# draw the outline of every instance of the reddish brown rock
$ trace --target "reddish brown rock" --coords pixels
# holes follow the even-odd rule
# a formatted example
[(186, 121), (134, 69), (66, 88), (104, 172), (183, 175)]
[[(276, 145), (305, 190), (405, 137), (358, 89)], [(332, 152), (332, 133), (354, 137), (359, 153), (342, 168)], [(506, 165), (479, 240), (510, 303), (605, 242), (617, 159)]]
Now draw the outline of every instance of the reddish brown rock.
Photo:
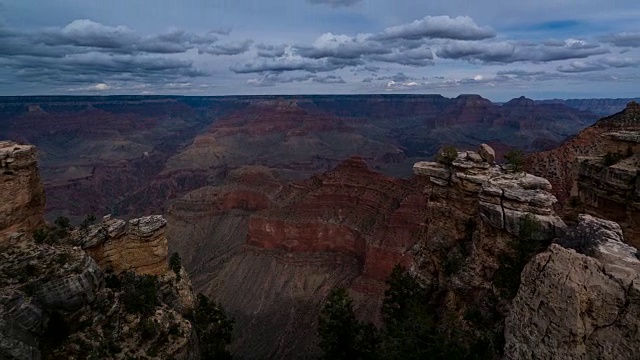
[(44, 217), (43, 219), (45, 200), (44, 188), (40, 179), (37, 166), (36, 151), (35, 147), (30, 145), (20, 145), (16, 143), (7, 141), (0, 141), (0, 243), (6, 241), (16, 233), (28, 233), (27, 237), (35, 230), (44, 226)]
[[(531, 172), (549, 179), (554, 188), (553, 192), (560, 201), (558, 207), (565, 218), (575, 219), (578, 213), (583, 212), (620, 223), (625, 235), (625, 240), (635, 246), (640, 246), (640, 193), (638, 189), (638, 172), (640, 168), (640, 104), (631, 101), (623, 112), (602, 119), (556, 149), (546, 152), (532, 154), (528, 156), (527, 168)], [(605, 157), (608, 153), (610, 157), (620, 155), (613, 163), (605, 164)]]

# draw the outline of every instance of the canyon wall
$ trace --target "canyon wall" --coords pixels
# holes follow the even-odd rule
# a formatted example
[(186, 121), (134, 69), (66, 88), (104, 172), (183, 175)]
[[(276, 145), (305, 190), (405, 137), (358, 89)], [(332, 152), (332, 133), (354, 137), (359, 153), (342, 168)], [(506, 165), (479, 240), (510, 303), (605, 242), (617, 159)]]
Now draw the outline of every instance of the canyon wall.
[(39, 176), (37, 164), (36, 147), (29, 145), (22, 145), (8, 141), (0, 141), (0, 243), (7, 241), (12, 237), (18, 236), (18, 233), (30, 233), (36, 229), (44, 226), (44, 217), (45, 195), (44, 188)]
[(638, 228), (640, 221), (640, 202), (638, 186), (638, 172), (640, 168), (640, 104), (631, 101), (622, 112), (602, 119), (556, 149), (546, 152), (529, 154), (527, 167), (528, 171), (549, 179), (553, 186), (553, 192), (560, 200), (557, 210), (566, 218), (575, 220), (578, 213), (586, 213), (620, 223), (625, 235), (625, 240), (635, 246), (640, 246), (640, 234)]

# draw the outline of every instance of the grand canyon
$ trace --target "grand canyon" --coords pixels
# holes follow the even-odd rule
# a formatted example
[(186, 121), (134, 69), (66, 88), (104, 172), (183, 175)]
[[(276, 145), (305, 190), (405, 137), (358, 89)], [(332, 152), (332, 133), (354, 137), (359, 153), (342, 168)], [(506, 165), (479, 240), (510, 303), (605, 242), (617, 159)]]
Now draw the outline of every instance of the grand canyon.
[[(127, 316), (128, 326), (107, 330), (120, 335), (120, 355), (164, 354), (183, 359), (199, 358), (197, 336), (191, 315), (199, 292), (221, 305), (235, 322), (229, 351), (237, 358), (316, 358), (321, 355), (317, 331), (318, 316), (333, 288), (347, 288), (357, 319), (381, 327), (388, 278), (397, 264), (408, 270), (430, 292), (427, 301), (449, 329), (472, 334), (460, 341), (479, 339), (490, 343), (491, 358), (586, 358), (631, 359), (640, 341), (637, 330), (640, 261), (637, 257), (640, 187), (640, 105), (633, 99), (555, 100), (536, 101), (522, 97), (498, 104), (473, 94), (449, 98), (437, 95), (316, 96), (181, 97), (173, 96), (58, 97), (0, 97), (1, 176), (0, 241), (4, 258), (0, 310), (0, 355), (14, 360), (39, 351), (63, 357), (86, 356), (73, 342), (110, 343), (106, 334), (108, 320), (125, 314), (126, 305), (105, 317), (107, 299), (127, 299), (104, 282), (113, 274), (157, 275), (162, 296), (156, 306), (155, 324), (176, 330), (168, 335), (160, 331), (147, 340), (142, 318)], [(512, 244), (521, 241), (524, 218), (530, 218), (538, 225), (539, 250), (521, 264), (518, 284), (507, 296), (499, 278)], [(63, 217), (69, 217), (72, 231), (55, 245), (33, 244), (36, 232)], [(54, 348), (36, 328), (46, 326), (54, 312), (75, 330)], [(28, 258), (45, 259), (49, 251), (51, 259), (66, 258), (78, 275), (69, 275), (61, 265), (38, 262), (34, 279), (14, 276)], [(594, 234), (596, 245), (587, 253), (563, 240), (580, 231)], [(505, 164), (504, 155), (515, 149), (524, 151), (522, 173)], [(449, 145), (458, 149), (449, 161), (438, 160), (438, 151)], [(182, 264), (172, 271), (168, 262), (170, 253), (178, 253)], [(90, 214), (102, 220), (92, 225), (80, 224)], [(100, 356), (118, 358), (112, 344)], [(96, 319), (87, 327), (78, 323), (80, 316)], [(35, 285), (57, 289), (52, 293), (31, 290)]]

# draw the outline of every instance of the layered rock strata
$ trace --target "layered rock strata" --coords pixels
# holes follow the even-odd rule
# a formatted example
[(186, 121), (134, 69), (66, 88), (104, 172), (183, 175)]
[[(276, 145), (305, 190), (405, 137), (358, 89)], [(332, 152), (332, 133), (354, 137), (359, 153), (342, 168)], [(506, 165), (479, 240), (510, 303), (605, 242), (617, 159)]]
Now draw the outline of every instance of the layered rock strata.
[(111, 269), (118, 273), (133, 271), (140, 274), (160, 275), (168, 270), (168, 253), (167, 240), (165, 236), (166, 221), (161, 215), (154, 215), (135, 219), (127, 221), (111, 218), (111, 216), (105, 216), (100, 224), (90, 226), (85, 229), (78, 229), (71, 236), (71, 243), (87, 251), (101, 267)]
[(551, 185), (546, 179), (525, 173), (507, 173), (498, 166), (489, 164), (494, 160), (493, 154), (488, 156), (484, 143), (479, 152), (485, 158), (474, 152), (459, 152), (456, 160), (449, 166), (436, 162), (418, 162), (413, 167), (415, 174), (428, 176), (433, 189), (446, 188), (455, 188), (477, 199), (477, 207), (479, 215), (489, 224), (496, 228), (501, 229), (514, 236), (518, 235), (518, 225), (522, 217), (526, 214), (532, 214), (542, 227), (545, 234), (552, 237), (560, 234), (565, 226), (563, 222), (553, 211), (553, 204), (557, 202), (556, 198), (550, 193)]
[(555, 244), (534, 258), (525, 268), (522, 274), (522, 282), (505, 325), (505, 359), (637, 359), (637, 350), (640, 346), (640, 332), (637, 327), (640, 316), (640, 264), (636, 249), (624, 243), (621, 228), (615, 223), (586, 215), (582, 215), (578, 226), (590, 229), (589, 235), (600, 242), (593, 257), (583, 255)]
[(0, 141), (0, 243), (7, 241), (11, 238), (17, 238), (22, 233), (29, 233), (38, 228), (44, 226), (44, 220), (43, 216), (45, 203), (45, 192), (38, 173), (37, 163), (36, 148), (30, 145), (22, 145), (8, 141)]

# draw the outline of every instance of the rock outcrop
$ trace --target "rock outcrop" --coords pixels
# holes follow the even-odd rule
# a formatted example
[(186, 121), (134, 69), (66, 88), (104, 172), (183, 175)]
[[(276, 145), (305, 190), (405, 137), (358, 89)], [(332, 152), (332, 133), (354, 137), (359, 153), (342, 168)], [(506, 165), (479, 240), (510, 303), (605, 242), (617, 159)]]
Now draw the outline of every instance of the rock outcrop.
[[(14, 360), (33, 359), (84, 359), (91, 358), (110, 359), (154, 357), (190, 360), (200, 358), (197, 336), (193, 324), (184, 317), (194, 309), (194, 295), (187, 273), (181, 268), (179, 277), (172, 271), (167, 271), (167, 242), (164, 236), (165, 220), (159, 215), (130, 220), (128, 228), (123, 220), (106, 218), (101, 224), (78, 229), (69, 234), (67, 226), (58, 224), (56, 228), (46, 229), (42, 218), (44, 195), (36, 167), (35, 148), (0, 141), (0, 158), (3, 171), (0, 210), (2, 236), (10, 231), (20, 231), (19, 235), (11, 235), (9, 239), (20, 240), (0, 242), (0, 359)], [(31, 233), (37, 228), (43, 231), (39, 236)]]
[(140, 274), (160, 275), (168, 270), (168, 251), (167, 240), (165, 236), (166, 221), (161, 215), (155, 215), (133, 219), (127, 222), (119, 219), (112, 219), (109, 215), (104, 217), (102, 223), (90, 226), (85, 229), (77, 229), (71, 235), (71, 243), (87, 251), (98, 263), (101, 267), (111, 269), (118, 273), (133, 271)]
[(635, 246), (640, 246), (640, 186), (638, 174), (640, 170), (640, 104), (631, 101), (623, 112), (604, 118), (558, 148), (547, 152), (530, 154), (527, 167), (532, 173), (548, 178), (553, 186), (553, 192), (560, 201), (557, 208), (564, 218), (574, 219), (580, 213), (587, 213), (620, 223), (625, 234), (625, 241)]
[(11, 238), (16, 238), (22, 233), (30, 233), (36, 229), (44, 226), (44, 220), (45, 192), (38, 173), (36, 153), (35, 147), (30, 145), (22, 145), (8, 141), (0, 141), (0, 243), (7, 241)]
[(483, 156), (479, 162), (476, 152), (460, 152), (457, 159), (449, 166), (436, 162), (417, 162), (413, 168), (416, 174), (428, 176), (435, 189), (445, 188), (456, 188), (477, 199), (476, 207), (480, 215), (487, 223), (498, 229), (502, 229), (512, 235), (517, 236), (519, 220), (526, 214), (532, 214), (542, 227), (546, 235), (553, 237), (561, 234), (565, 226), (563, 222), (554, 212), (552, 206), (558, 200), (550, 193), (551, 185), (546, 179), (524, 173), (507, 173), (497, 166), (491, 165), (492, 158), (487, 156), (487, 145), (483, 144), (478, 152)]
[(522, 274), (522, 282), (505, 325), (505, 359), (636, 359), (640, 341), (638, 322), (640, 318), (640, 264), (636, 249), (624, 244), (620, 227), (615, 223), (583, 215), (578, 226), (585, 226), (592, 230), (590, 235), (600, 242), (592, 258), (554, 244), (546, 251), (535, 257), (525, 268)]
[[(79, 248), (68, 245), (51, 245), (22, 242), (15, 245), (1, 245), (0, 254), (0, 358), (12, 360), (51, 358), (81, 359), (93, 357), (107, 359), (142, 356), (159, 356), (164, 359), (199, 359), (198, 348), (193, 327), (184, 317), (193, 307), (193, 298), (188, 277), (184, 272), (181, 280), (177, 281), (173, 272), (166, 272), (153, 286), (157, 288), (157, 304), (149, 317), (130, 311), (126, 305), (127, 297), (134, 296), (125, 289), (105, 284), (105, 273), (87, 253)], [(131, 275), (129, 279), (135, 279), (138, 275)]]

